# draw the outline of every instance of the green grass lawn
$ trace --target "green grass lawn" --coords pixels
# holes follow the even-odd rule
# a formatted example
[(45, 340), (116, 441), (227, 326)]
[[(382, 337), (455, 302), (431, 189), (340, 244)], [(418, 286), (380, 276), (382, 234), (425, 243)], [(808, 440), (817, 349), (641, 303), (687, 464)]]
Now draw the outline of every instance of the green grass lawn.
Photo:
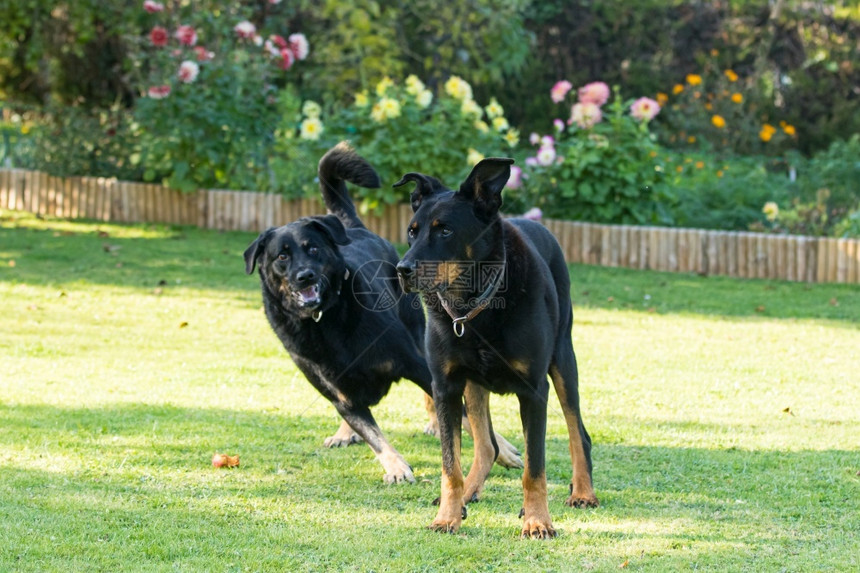
[[(575, 311), (574, 342), (580, 366), (584, 420), (594, 440), (594, 484), (602, 506), (589, 511), (564, 508), (570, 469), (563, 418), (554, 397), (550, 401), (547, 448), (550, 507), (560, 537), (547, 542), (518, 540), (522, 471), (494, 468), (483, 496), (455, 536), (425, 530), (436, 513), (431, 501), (439, 494), (440, 452), (437, 440), (422, 433), (425, 419), (420, 391), (409, 382), (400, 383), (374, 411), (382, 428), (415, 469), (415, 485), (384, 486), (381, 468), (365, 445), (330, 451), (321, 444), (340, 422), (331, 404), (319, 397), (289, 360), (262, 314), (258, 278), (244, 275), (242, 255), (253, 234), (46, 220), (2, 211), (0, 225), (0, 571), (443, 571), (706, 570), (729, 571), (860, 571), (860, 289), (855, 286), (814, 285), (571, 266)], [(492, 405), (496, 429), (523, 446), (515, 398), (493, 396)], [(215, 451), (241, 455), (240, 469), (214, 469), (209, 463)]]

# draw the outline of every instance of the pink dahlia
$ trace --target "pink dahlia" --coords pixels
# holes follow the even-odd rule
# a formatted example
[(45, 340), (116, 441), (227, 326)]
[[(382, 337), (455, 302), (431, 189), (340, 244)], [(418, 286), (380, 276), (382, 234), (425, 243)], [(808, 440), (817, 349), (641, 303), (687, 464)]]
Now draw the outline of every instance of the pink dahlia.
[(144, 10), (149, 13), (156, 13), (164, 11), (164, 6), (162, 3), (156, 2), (152, 0), (146, 0), (143, 4)]
[(561, 80), (554, 85), (551, 90), (551, 98), (553, 102), (558, 103), (562, 102), (566, 96), (568, 92), (572, 89), (572, 85), (569, 81), (565, 80)]
[(564, 131), (565, 127), (564, 121), (560, 119), (555, 119), (554, 122), (554, 127), (557, 133), (560, 133)]
[(655, 117), (659, 112), (661, 108), (657, 101), (646, 97), (641, 97), (634, 102), (631, 106), (631, 116), (639, 120), (645, 121), (649, 121)]
[(307, 39), (304, 34), (296, 33), (289, 36), (288, 41), (289, 41), (289, 45), (296, 59), (301, 60), (306, 59), (309, 53), (309, 44)]
[(578, 103), (573, 106), (571, 112), (571, 117), (567, 123), (574, 123), (579, 127), (583, 129), (589, 129), (602, 120), (602, 114), (599, 105), (592, 102)]
[(196, 32), (192, 26), (186, 25), (182, 25), (176, 30), (175, 36), (181, 44), (188, 46), (194, 46), (197, 41), (197, 36)]
[(159, 26), (155, 26), (150, 33), (150, 39), (153, 46), (159, 47), (163, 47), (167, 45), (168, 41), (168, 31), (164, 28)]
[(245, 21), (240, 22), (234, 26), (234, 31), (240, 38), (245, 39), (253, 39), (256, 33), (256, 28), (254, 24), (249, 21), (245, 20)]
[(519, 189), (522, 184), (522, 169), (518, 166), (511, 166), (510, 171), (510, 176), (506, 184), (506, 188), (513, 189)]
[(153, 99), (162, 99), (166, 97), (170, 94), (171, 89), (169, 85), (163, 85), (159, 86), (153, 86), (148, 89), (148, 96)]
[(602, 82), (593, 82), (586, 85), (578, 90), (578, 96), (579, 102), (584, 104), (591, 103), (601, 106), (608, 100), (610, 93), (608, 85)]
[(199, 65), (195, 62), (186, 59), (179, 67), (178, 76), (181, 81), (185, 83), (191, 83), (195, 81), (199, 73)]

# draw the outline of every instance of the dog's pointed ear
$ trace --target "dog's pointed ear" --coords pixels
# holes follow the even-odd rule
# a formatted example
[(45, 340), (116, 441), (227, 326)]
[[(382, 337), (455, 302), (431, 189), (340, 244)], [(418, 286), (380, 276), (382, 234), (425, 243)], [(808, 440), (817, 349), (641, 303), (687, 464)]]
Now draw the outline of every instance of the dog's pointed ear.
[(411, 181), (416, 182), (416, 187), (412, 192), (410, 198), (411, 204), (414, 212), (420, 207), (422, 200), (426, 197), (436, 193), (445, 189), (444, 185), (436, 178), (419, 173), (411, 172), (406, 174), (397, 182), (392, 187), (399, 187)]
[(339, 245), (348, 245), (352, 240), (347, 236), (345, 227), (339, 218), (331, 214), (322, 216), (315, 216), (307, 218), (310, 225), (321, 231), (329, 237), (334, 244)]
[(511, 158), (486, 158), (477, 163), (467, 178), (461, 185), (458, 194), (473, 203), (477, 212), (485, 216), (491, 216), (497, 213), (502, 204), (501, 193), (511, 174), (510, 166), (515, 162)]
[(260, 234), (250, 245), (244, 252), (245, 268), (246, 274), (251, 274), (255, 268), (257, 259), (264, 250), (269, 240), (274, 233), (276, 227), (271, 227)]

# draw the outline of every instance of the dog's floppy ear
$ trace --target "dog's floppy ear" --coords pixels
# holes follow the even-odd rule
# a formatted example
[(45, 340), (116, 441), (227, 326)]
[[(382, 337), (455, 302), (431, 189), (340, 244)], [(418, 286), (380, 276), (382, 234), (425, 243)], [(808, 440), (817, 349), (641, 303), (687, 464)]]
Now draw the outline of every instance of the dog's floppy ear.
[(331, 214), (323, 216), (315, 216), (307, 218), (309, 224), (322, 232), (328, 236), (335, 245), (348, 245), (352, 240), (347, 236), (345, 228), (339, 218)]
[(246, 274), (250, 274), (254, 271), (257, 259), (265, 248), (269, 240), (277, 227), (271, 227), (260, 234), (256, 240), (252, 242), (250, 246), (244, 251), (245, 268)]
[(458, 194), (473, 203), (477, 213), (486, 216), (491, 216), (498, 212), (502, 204), (501, 193), (511, 174), (510, 166), (515, 160), (508, 158), (486, 158), (477, 163), (467, 178), (461, 185)]
[(416, 182), (416, 188), (412, 191), (410, 199), (414, 213), (419, 208), (423, 198), (445, 189), (444, 185), (436, 178), (419, 173), (411, 172), (406, 174), (397, 182), (392, 187), (399, 187), (411, 181)]

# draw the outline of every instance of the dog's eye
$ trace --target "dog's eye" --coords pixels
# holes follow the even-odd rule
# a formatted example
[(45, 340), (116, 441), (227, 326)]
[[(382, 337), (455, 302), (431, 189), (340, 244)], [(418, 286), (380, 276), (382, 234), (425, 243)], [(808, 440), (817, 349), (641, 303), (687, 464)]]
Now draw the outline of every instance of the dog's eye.
[(311, 256), (315, 256), (317, 255), (319, 251), (317, 247), (313, 247), (313, 246), (308, 248), (308, 254)]
[(440, 235), (443, 237), (447, 237), (452, 236), (453, 232), (450, 228), (446, 227), (442, 227), (440, 231)]
[(283, 252), (278, 255), (278, 260), (281, 261), (285, 261), (288, 257), (289, 256), (285, 253)]
[(416, 235), (416, 229), (413, 227), (409, 227), (407, 233), (407, 234), (410, 239), (414, 239)]

